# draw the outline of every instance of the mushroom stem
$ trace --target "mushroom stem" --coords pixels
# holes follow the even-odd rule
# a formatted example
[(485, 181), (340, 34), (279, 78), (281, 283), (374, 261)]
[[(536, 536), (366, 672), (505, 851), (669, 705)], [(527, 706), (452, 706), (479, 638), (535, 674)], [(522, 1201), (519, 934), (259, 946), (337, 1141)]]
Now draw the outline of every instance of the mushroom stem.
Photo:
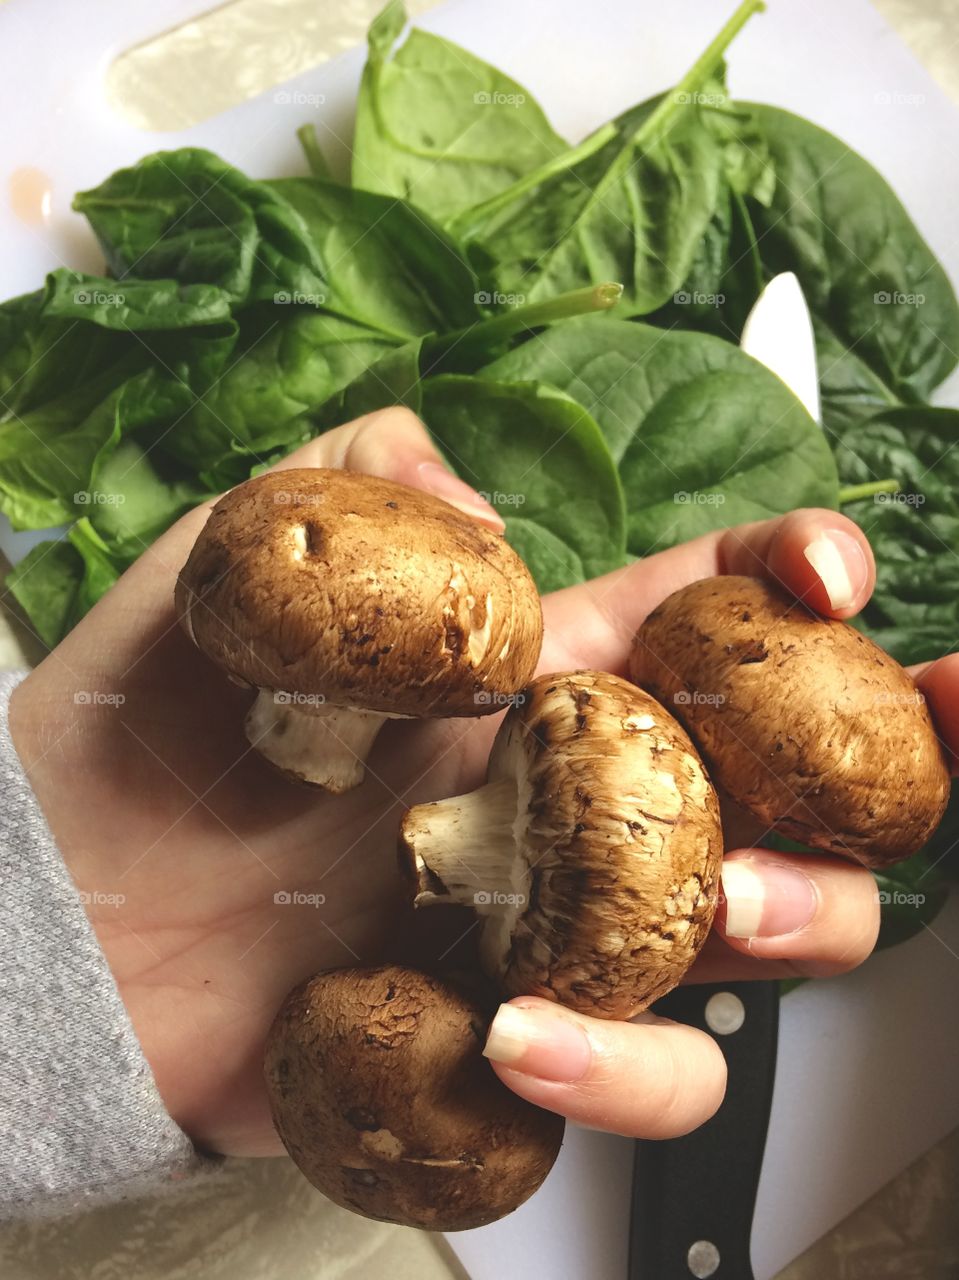
[(508, 779), (488, 783), (471, 793), (438, 802), (414, 806), (407, 813), (401, 825), (400, 842), (417, 885), (416, 907), (443, 902), (470, 905), (481, 915), (498, 914), (517, 897), (525, 902), (528, 885), (528, 867), (519, 840), (518, 789), (515, 781)]
[(247, 738), (256, 749), (282, 771), (338, 795), (363, 781), (366, 760), (376, 735), (389, 716), (381, 713), (321, 703), (313, 705), (305, 697), (302, 702), (296, 701), (296, 695), (261, 689), (247, 716), (245, 726)]

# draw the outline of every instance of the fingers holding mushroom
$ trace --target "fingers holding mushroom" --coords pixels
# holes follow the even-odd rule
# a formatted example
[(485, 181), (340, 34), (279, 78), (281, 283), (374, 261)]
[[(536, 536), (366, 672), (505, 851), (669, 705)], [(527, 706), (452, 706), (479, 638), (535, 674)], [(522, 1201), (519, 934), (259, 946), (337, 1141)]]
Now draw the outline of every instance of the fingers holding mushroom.
[(487, 785), (468, 795), (411, 808), (401, 826), (401, 855), (408, 869), (418, 907), (460, 902), (473, 906), (482, 921), (480, 948), (484, 966), (506, 994), (547, 996), (575, 1009), (606, 1018), (629, 1018), (678, 984), (706, 939), (715, 909), (722, 841), (716, 794), (687, 735), (657, 701), (622, 679), (594, 671), (540, 677), (521, 694), (501, 725), (490, 756)]
[(907, 673), (867, 637), (842, 621), (820, 618), (779, 589), (756, 578), (728, 576), (698, 581), (667, 598), (640, 627), (630, 659), (631, 677), (673, 710), (698, 746), (715, 785), (766, 826), (804, 844), (850, 857), (879, 868), (906, 858), (920, 849), (939, 825), (949, 796), (949, 770), (927, 703)]
[(713, 1038), (700, 1030), (642, 1013), (634, 1024), (592, 1018), (541, 999), (525, 997), (501, 1006), (494, 1018), (484, 1051), (502, 1081), (522, 1098), (583, 1125), (632, 1137), (655, 1139), (678, 1137), (705, 1122), (718, 1108), (724, 1095), (726, 1079), (725, 1058)]
[(258, 690), (246, 725), (249, 740), (266, 758), (293, 777), (339, 793), (359, 784), (373, 739), (387, 718), (473, 716), (494, 712), (531, 677), (542, 640), (542, 617), (536, 589), (523, 563), (501, 537), (438, 498), (375, 478), (340, 471), (300, 468), (266, 473), (230, 491), (215, 505), (179, 577), (175, 599), (180, 622), (192, 640), (236, 682)]
[(865, 961), (875, 947), (880, 923), (879, 887), (869, 870), (850, 861), (810, 854), (790, 855), (767, 849), (753, 848), (733, 851), (724, 859), (720, 899), (713, 931), (686, 979), (695, 982), (720, 982), (770, 978), (825, 977), (847, 972)]
[(804, 508), (770, 520), (719, 530), (645, 558), (589, 583), (573, 586), (544, 598), (548, 639), (543, 661), (554, 670), (564, 666), (587, 666), (624, 673), (635, 633), (649, 614), (671, 594), (697, 581), (725, 575), (748, 575), (768, 580), (824, 616), (850, 618), (868, 602), (875, 584), (875, 562), (865, 533), (849, 519), (836, 511)]

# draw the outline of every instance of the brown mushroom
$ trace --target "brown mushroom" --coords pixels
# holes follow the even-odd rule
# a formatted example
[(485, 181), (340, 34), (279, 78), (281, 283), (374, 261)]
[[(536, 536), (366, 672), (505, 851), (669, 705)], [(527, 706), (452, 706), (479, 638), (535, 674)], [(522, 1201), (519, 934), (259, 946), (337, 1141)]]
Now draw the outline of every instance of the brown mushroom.
[(478, 1001), (455, 984), (394, 964), (376, 968), (329, 971), (316, 976), (289, 994), (270, 1031), (265, 1055), (265, 1072), (275, 1125), (292, 1158), (311, 1183), (336, 1203), (368, 1217), (434, 1231), (454, 1231), (485, 1225), (516, 1209), (540, 1186), (556, 1159), (564, 1132), (564, 1119), (528, 1103), (504, 1087), (482, 1054), (490, 1018)]
[(924, 699), (907, 672), (863, 634), (844, 622), (818, 617), (775, 586), (755, 578), (730, 576), (701, 580), (674, 593), (649, 616), (638, 632), (629, 667), (633, 678), (675, 712), (697, 744), (717, 786), (771, 828), (811, 846), (851, 856), (869, 865), (882, 866), (910, 856), (924, 844), (940, 822), (949, 794), (949, 771)]
[(683, 730), (655, 700), (621, 678), (591, 671), (540, 677), (519, 696), (499, 730), (490, 755), (487, 784), (471, 794), (410, 809), (401, 826), (401, 856), (415, 881), (417, 906), (446, 902), (471, 903), (482, 920), (481, 954), (484, 966), (509, 995), (532, 994), (554, 998), (574, 1009), (599, 1016), (629, 1018), (677, 985), (703, 944), (714, 916), (723, 845), (716, 795), (696, 751)]
[(293, 469), (263, 474), (230, 491), (216, 504), (179, 577), (175, 594), (179, 620), (193, 641), (235, 681), (260, 690), (247, 720), (247, 736), (262, 754), (292, 776), (340, 793), (359, 783), (375, 735), (388, 717), (477, 716), (495, 711), (530, 678), (541, 648), (542, 620), (538, 596), (527, 569), (503, 539), (436, 497), (376, 478), (336, 470)]

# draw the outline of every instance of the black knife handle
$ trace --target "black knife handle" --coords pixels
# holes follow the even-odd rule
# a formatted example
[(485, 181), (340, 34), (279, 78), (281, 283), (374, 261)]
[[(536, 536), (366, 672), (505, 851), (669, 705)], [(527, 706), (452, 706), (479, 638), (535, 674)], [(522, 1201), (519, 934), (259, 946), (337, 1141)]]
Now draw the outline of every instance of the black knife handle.
[[(772, 1098), (778, 1035), (779, 985), (776, 981), (681, 986), (655, 1005), (653, 1012), (712, 1033), (725, 1056), (729, 1073), (726, 1097), (716, 1115), (693, 1133), (669, 1141), (636, 1143), (631, 1216), (629, 1280), (752, 1280), (750, 1236)], [(744, 1017), (739, 1029), (718, 1034), (707, 1021), (727, 1027), (734, 1023), (741, 1006)]]

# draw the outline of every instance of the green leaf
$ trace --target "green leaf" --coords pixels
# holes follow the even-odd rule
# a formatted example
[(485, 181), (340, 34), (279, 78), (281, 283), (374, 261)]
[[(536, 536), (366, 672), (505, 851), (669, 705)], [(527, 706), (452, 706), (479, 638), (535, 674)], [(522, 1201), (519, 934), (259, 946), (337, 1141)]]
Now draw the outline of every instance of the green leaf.
[(849, 427), (867, 420), (888, 408), (896, 406), (901, 402), (878, 375), (872, 371), (856, 351), (847, 349), (831, 330), (827, 322), (813, 316), (820, 386), (821, 408), (823, 424), (830, 438), (840, 438)]
[(959, 410), (915, 406), (891, 409), (872, 419), (849, 427), (836, 443), (836, 456), (843, 484), (860, 484), (890, 476), (898, 482), (901, 491), (849, 504), (845, 511), (862, 526), (872, 543), (877, 561), (877, 587), (860, 620), (865, 630), (903, 664), (927, 661), (956, 650), (959, 626)]
[(74, 321), (83, 321), (120, 331), (140, 331), (182, 329), (198, 326), (230, 324), (231, 319), (230, 297), (216, 286), (183, 284), (173, 280), (142, 281), (130, 279), (122, 282), (61, 269), (49, 274), (42, 309), (44, 316)]
[(117, 171), (97, 188), (77, 194), (73, 207), (87, 217), (102, 247), (112, 273), (120, 279), (130, 275), (138, 279), (174, 279), (183, 283), (215, 285), (236, 300), (271, 299), (276, 292), (318, 294), (323, 292), (322, 270), (301, 217), (269, 184), (254, 181), (207, 150), (186, 148), (148, 155), (131, 168)]
[(754, 200), (751, 208), (767, 273), (795, 270), (814, 314), (896, 399), (912, 402), (926, 398), (955, 366), (959, 349), (959, 306), (947, 276), (895, 194), (877, 171), (841, 140), (801, 118), (774, 107), (750, 104), (769, 146), (777, 174), (776, 192), (767, 210)]
[(55, 647), (72, 626), (76, 613), (76, 600), (83, 574), (83, 561), (78, 551), (67, 541), (41, 541), (6, 575), (5, 584), (27, 615), (35, 632), (48, 647)]
[(283, 179), (269, 184), (297, 210), (306, 225), (325, 280), (324, 292), (315, 304), (396, 340), (469, 325), (481, 315), (476, 301), (479, 285), (459, 247), (435, 224), (401, 200), (350, 189), (309, 178)]
[(933, 859), (924, 851), (901, 863), (874, 874), (879, 892), (881, 922), (877, 947), (881, 949), (899, 944), (920, 933), (922, 929), (933, 921), (945, 902), (947, 895), (946, 886), (933, 868)]
[(380, 334), (347, 320), (303, 306), (262, 304), (243, 312), (238, 342), (223, 373), (207, 386), (196, 383), (197, 400), (163, 437), (163, 451), (183, 466), (204, 474), (206, 481), (222, 488), (243, 478), (255, 461), (260, 463), (269, 451), (299, 442), (310, 427), (304, 415), (318, 409), (395, 345)]
[(629, 552), (640, 557), (714, 529), (810, 505), (837, 506), (838, 483), (834, 461), (823, 434), (793, 395), (773, 374), (732, 345), (705, 335), (656, 328), (604, 317), (593, 317), (559, 323), (485, 368), (481, 376), (502, 380), (531, 379), (556, 386), (578, 401), (596, 420), (619, 467), (627, 504)]
[(633, 133), (621, 132), (582, 162), (556, 174), (518, 200), (479, 236), (479, 247), (494, 276), (498, 291), (531, 303), (604, 280), (619, 280), (625, 287), (619, 310), (630, 316), (654, 311), (681, 287), (718, 202), (721, 187), (722, 149), (713, 134), (702, 125), (698, 106), (686, 104), (660, 123), (653, 124), (654, 111)]
[(130, 562), (128, 558), (115, 556), (87, 518), (80, 518), (68, 533), (69, 542), (80, 555), (83, 566), (83, 572), (78, 586), (75, 604), (76, 620), (85, 615), (107, 592)]
[(116, 558), (135, 557), (187, 510), (214, 495), (194, 480), (162, 475), (155, 459), (132, 439), (120, 443), (92, 472), (89, 510), (89, 524)]
[(422, 391), (420, 379), (421, 338), (405, 345), (388, 351), (321, 407), (313, 420), (314, 427), (324, 430), (353, 420), (370, 412), (400, 404), (419, 414), (422, 403)]
[(487, 63), (446, 40), (415, 29), (391, 60), (387, 57), (406, 20), (401, 4), (389, 4), (370, 28), (368, 61), (363, 74), (357, 106), (352, 172), (354, 187), (407, 199), (441, 221), (500, 192), (525, 173), (567, 150), (567, 144), (554, 132), (533, 96), (522, 86)]
[(580, 405), (559, 391), (532, 383), (506, 383), (446, 374), (423, 383), (423, 413), (428, 426), (456, 472), (491, 500), (506, 520), (507, 538), (527, 563), (542, 593), (601, 574), (623, 564), (625, 525), (623, 499), (613, 460), (596, 423)]
[(0, 424), (57, 400), (74, 407), (61, 415), (78, 421), (110, 390), (143, 364), (143, 349), (133, 336), (116, 335), (96, 326), (51, 317), (45, 312), (46, 289), (9, 300), (0, 306)]
[(625, 286), (620, 310), (629, 316), (653, 313), (681, 288), (727, 184), (768, 197), (770, 182), (766, 150), (748, 145), (755, 138), (749, 114), (730, 107), (719, 79), (725, 49), (748, 18), (762, 6), (757, 0), (745, 0), (674, 89), (621, 115), (610, 140), (582, 158), (579, 147), (567, 153), (565, 165), (549, 164), (543, 175), (529, 173), (497, 197), (478, 236), (479, 255), (490, 266), (499, 290), (532, 302), (604, 280), (618, 280)]

